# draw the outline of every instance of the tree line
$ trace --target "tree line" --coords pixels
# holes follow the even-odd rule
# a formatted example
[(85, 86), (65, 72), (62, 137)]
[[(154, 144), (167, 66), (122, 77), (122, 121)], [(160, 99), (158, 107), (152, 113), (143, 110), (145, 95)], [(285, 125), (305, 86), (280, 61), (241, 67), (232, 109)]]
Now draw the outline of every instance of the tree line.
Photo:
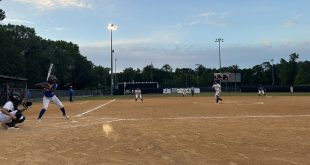
[[(78, 45), (71, 42), (61, 41), (54, 41), (37, 36), (34, 29), (21, 25), (9, 25), (0, 25), (0, 74), (3, 75), (27, 78), (30, 89), (33, 84), (46, 80), (47, 73), (50, 63), (54, 64), (53, 74), (57, 76), (60, 84), (60, 88), (66, 88), (66, 84), (70, 83), (74, 85), (75, 89), (94, 89), (110, 87), (110, 67), (96, 66), (84, 56), (80, 53)], [(237, 85), (256, 85), (260, 84), (269, 85), (310, 85), (310, 61), (297, 61), (300, 56), (296, 53), (289, 54), (289, 60), (281, 59), (277, 65), (270, 62), (264, 62), (249, 68), (242, 69), (237, 65), (223, 67), (221, 72), (241, 73), (241, 83)], [(205, 87), (213, 85), (213, 74), (220, 71), (214, 68), (207, 68), (202, 65), (197, 65), (196, 69), (188, 68), (178, 68), (174, 69), (167, 63), (160, 68), (156, 68), (151, 64), (141, 69), (135, 69), (130, 67), (125, 69), (121, 72), (114, 75), (115, 83), (120, 82), (143, 82), (154, 81), (159, 83), (161, 87), (189, 87), (194, 86)], [(5, 18), (4, 11), (0, 18)]]

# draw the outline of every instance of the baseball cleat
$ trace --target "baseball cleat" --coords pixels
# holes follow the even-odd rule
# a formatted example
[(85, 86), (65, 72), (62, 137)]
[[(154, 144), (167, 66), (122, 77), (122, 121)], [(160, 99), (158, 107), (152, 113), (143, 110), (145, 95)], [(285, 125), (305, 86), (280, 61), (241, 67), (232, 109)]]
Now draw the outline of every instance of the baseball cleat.
[(64, 116), (65, 119), (70, 120), (69, 116), (65, 115)]
[(21, 129), (19, 127), (15, 126), (11, 127), (6, 128), (12, 130), (16, 130)]

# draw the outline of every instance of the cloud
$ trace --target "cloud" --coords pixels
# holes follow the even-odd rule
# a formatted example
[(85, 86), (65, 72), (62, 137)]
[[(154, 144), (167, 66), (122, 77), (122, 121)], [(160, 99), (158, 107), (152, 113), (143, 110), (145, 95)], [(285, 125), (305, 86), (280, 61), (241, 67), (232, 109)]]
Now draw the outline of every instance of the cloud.
[(225, 28), (227, 25), (226, 17), (229, 15), (226, 13), (222, 13), (208, 12), (204, 12), (192, 17), (183, 25), (192, 26), (194, 26), (200, 24), (207, 24), (216, 27)]
[(272, 46), (272, 42), (269, 40), (263, 40), (262, 42), (261, 40), (261, 45), (266, 48), (271, 48)]
[(287, 20), (282, 23), (282, 26), (286, 28), (293, 28), (297, 26), (298, 26), (298, 24), (302, 23), (303, 18), (303, 14), (295, 12), (291, 12), (293, 13), (290, 13), (290, 15), (287, 19)]
[[(196, 64), (201, 64), (209, 68), (218, 68), (219, 64), (218, 55), (218, 49), (215, 47), (200, 47), (193, 45), (175, 45), (168, 48), (158, 47), (151, 45), (136, 44), (138, 45), (115, 46), (115, 56), (117, 59), (117, 72), (129, 67), (141, 69), (152, 62), (156, 68), (161, 68), (164, 64), (168, 64), (175, 68), (194, 68)], [(223, 47), (221, 50), (222, 67), (231, 66), (236, 64), (241, 68), (249, 68), (262, 63), (271, 59), (274, 59), (277, 64), (281, 58), (288, 59), (290, 54), (293, 52), (300, 54), (300, 61), (309, 60), (310, 48), (310, 41), (292, 44), (293, 41), (287, 40), (286, 42), (274, 43), (267, 39), (260, 42), (263, 43), (259, 46), (239, 46)], [(86, 56), (89, 60), (93, 61), (95, 65), (101, 65), (106, 67), (110, 67), (110, 48), (108, 44), (104, 47), (87, 47), (81, 46), (81, 53)]]
[(293, 28), (297, 26), (298, 22), (299, 21), (291, 20), (287, 20), (287, 21), (283, 23), (283, 27), (288, 28)]
[[(116, 39), (113, 38), (113, 45), (131, 46), (140, 45), (151, 45), (154, 47), (156, 47), (156, 45), (166, 46), (173, 45), (178, 45), (180, 42), (180, 40), (176, 33), (157, 33), (156, 34), (146, 37), (137, 38), (121, 39), (120, 38)], [(82, 43), (84, 42), (79, 42), (79, 46), (80, 45), (84, 47), (100, 48), (105, 47), (109, 47), (111, 43), (110, 44), (110, 40), (103, 40), (105, 41), (92, 42)]]
[(55, 27), (54, 29), (57, 31), (63, 31), (67, 29), (63, 27), (62, 27)]
[(192, 17), (195, 19), (201, 20), (201, 22), (204, 22), (208, 24), (216, 27), (225, 28), (227, 25), (226, 17), (228, 16), (228, 13), (223, 13), (207, 12), (203, 12), (205, 13), (200, 13), (199, 15)]
[(27, 24), (32, 25), (35, 23), (24, 19), (14, 18), (7, 18), (3, 20), (3, 23), (6, 24), (10, 23), (13, 24), (22, 25)]
[(14, 0), (14, 1), (27, 4), (33, 5), (40, 9), (49, 10), (49, 9), (66, 8), (90, 8), (92, 7), (91, 3), (85, 0)]

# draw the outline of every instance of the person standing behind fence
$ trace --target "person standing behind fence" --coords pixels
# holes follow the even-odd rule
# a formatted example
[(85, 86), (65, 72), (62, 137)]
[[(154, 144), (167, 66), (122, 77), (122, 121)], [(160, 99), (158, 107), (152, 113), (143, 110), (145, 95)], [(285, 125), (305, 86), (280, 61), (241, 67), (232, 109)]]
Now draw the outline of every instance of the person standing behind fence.
[(71, 85), (68, 90), (69, 96), (69, 101), (72, 102), (73, 102), (73, 87)]
[(143, 100), (141, 93), (142, 93), (140, 89), (139, 88), (138, 86), (135, 91), (135, 100), (136, 102), (139, 97), (141, 100), (142, 102)]
[(26, 97), (27, 95), (27, 100), (33, 99), (32, 98), (32, 94), (30, 90), (28, 88), (27, 92)]
[(215, 89), (215, 94), (216, 104), (220, 103), (219, 102), (220, 99), (221, 103), (223, 101), (220, 96), (221, 92), (221, 86), (216, 80), (214, 84), (214, 85), (211, 87)]

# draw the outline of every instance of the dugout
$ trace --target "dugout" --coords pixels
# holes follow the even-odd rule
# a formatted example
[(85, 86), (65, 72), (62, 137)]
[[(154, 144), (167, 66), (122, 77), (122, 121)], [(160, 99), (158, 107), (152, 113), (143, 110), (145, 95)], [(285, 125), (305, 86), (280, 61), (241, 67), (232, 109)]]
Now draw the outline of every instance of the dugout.
[(4, 75), (0, 75), (0, 104), (1, 106), (5, 104), (5, 103), (8, 99), (9, 95), (14, 92), (16, 92), (20, 93), (21, 97), (24, 98), (25, 96), (25, 92), (27, 89), (27, 79), (25, 78), (9, 76)]
[(162, 93), (162, 89), (159, 88), (159, 86), (158, 82), (120, 82), (122, 83), (117, 83), (116, 90), (115, 88), (114, 94), (122, 95), (126, 94), (130, 94), (134, 93), (134, 91), (138, 86), (143, 94), (148, 93)]

